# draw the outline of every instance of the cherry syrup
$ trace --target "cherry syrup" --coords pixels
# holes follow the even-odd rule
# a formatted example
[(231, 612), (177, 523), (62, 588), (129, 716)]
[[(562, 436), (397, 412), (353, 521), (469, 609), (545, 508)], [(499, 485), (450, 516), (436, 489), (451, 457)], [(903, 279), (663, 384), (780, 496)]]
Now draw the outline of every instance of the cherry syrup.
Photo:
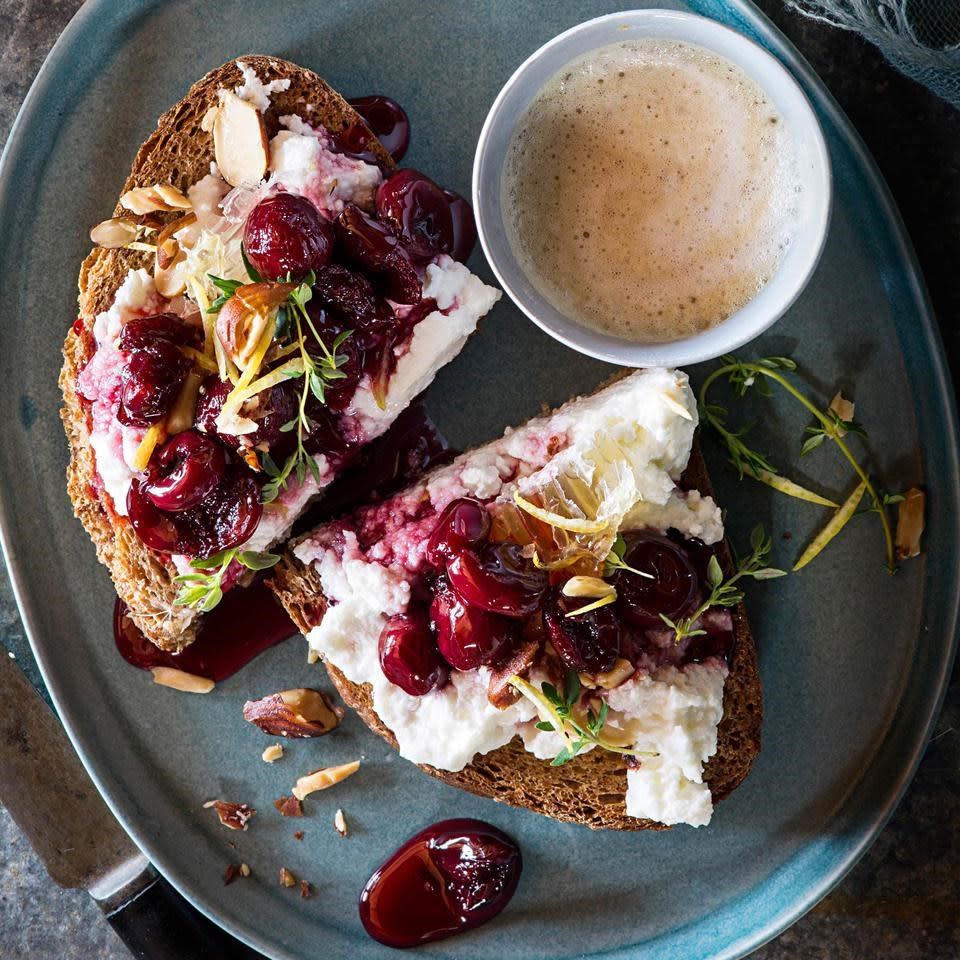
[(510, 837), (492, 825), (475, 819), (452, 819), (437, 823), (412, 837), (382, 864), (371, 876), (360, 895), (359, 908), (361, 922), (370, 937), (388, 946), (402, 948), (417, 946), (475, 928), (499, 914), (514, 894), (521, 874), (522, 860), (520, 849)]

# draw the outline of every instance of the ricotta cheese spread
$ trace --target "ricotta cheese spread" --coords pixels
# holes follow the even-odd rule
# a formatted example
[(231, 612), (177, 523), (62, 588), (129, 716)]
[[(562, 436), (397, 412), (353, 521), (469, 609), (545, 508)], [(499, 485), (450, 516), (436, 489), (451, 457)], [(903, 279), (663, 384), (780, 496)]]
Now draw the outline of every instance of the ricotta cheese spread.
[[(531, 490), (572, 464), (582, 471), (596, 470), (591, 458), (603, 439), (619, 446), (621, 496), (636, 498), (623, 506), (624, 529), (679, 529), (684, 535), (716, 543), (724, 534), (719, 510), (711, 498), (680, 491), (676, 485), (689, 457), (696, 421), (696, 404), (684, 373), (654, 368), (637, 372), (596, 394), (570, 403), (548, 417), (533, 420), (493, 443), (462, 456), (369, 513), (368, 520), (379, 531), (376, 540), (365, 552), (352, 529), (323, 526), (293, 548), (299, 560), (316, 568), (328, 606), (321, 623), (306, 635), (311, 648), (354, 682), (371, 684), (374, 711), (397, 738), (400, 754), (411, 761), (453, 771), (520, 736), (526, 748), (542, 759), (556, 756), (562, 745), (558, 734), (536, 730), (536, 708), (526, 699), (499, 710), (487, 700), (489, 668), (451, 672), (450, 683), (421, 697), (411, 696), (385, 678), (378, 660), (378, 637), (389, 616), (406, 611), (416, 573), (424, 566), (425, 541), (439, 512), (456, 497), (511, 499), (514, 489)], [(727, 667), (719, 659), (678, 669), (670, 667), (635, 677), (605, 695), (610, 708), (608, 723), (628, 734), (637, 749), (656, 753), (627, 776), (627, 813), (665, 823), (707, 824), (713, 801), (702, 776), (704, 763), (714, 754)]]

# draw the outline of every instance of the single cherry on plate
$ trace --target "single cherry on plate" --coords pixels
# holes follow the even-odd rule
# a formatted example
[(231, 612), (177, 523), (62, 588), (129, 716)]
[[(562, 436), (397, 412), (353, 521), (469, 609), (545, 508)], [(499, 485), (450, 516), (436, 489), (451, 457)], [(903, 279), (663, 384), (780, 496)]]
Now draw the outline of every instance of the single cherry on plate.
[(640, 576), (628, 570), (618, 570), (610, 580), (617, 591), (617, 611), (626, 622), (639, 627), (663, 626), (662, 614), (674, 621), (694, 611), (699, 593), (699, 580), (695, 566), (683, 547), (668, 537), (656, 534), (642, 534), (628, 537), (624, 560), (626, 564), (643, 573), (651, 574), (652, 578)]
[(447, 561), (451, 559), (464, 548), (475, 546), (486, 540), (491, 526), (490, 514), (479, 501), (469, 498), (459, 498), (450, 502), (441, 514), (434, 529), (427, 542), (426, 554), (428, 562), (438, 569), (444, 569)]
[(383, 95), (370, 95), (348, 99), (348, 103), (358, 112), (396, 162), (400, 161), (408, 149), (410, 138), (410, 124), (406, 113), (396, 101)]
[(244, 249), (251, 265), (266, 280), (285, 279), (288, 274), (295, 280), (304, 277), (311, 271), (318, 271), (330, 261), (334, 246), (334, 230), (309, 200), (296, 194), (280, 193), (262, 200), (249, 214), (244, 229)]
[(541, 598), (547, 586), (547, 577), (545, 572), (534, 567), (531, 561), (524, 557), (519, 546), (511, 543), (484, 543), (477, 549), (463, 549), (446, 566), (447, 577), (453, 589), (466, 604), (510, 617), (523, 618), (539, 608)]
[(603, 673), (611, 669), (620, 655), (621, 643), (621, 625), (612, 604), (570, 617), (569, 613), (590, 603), (589, 599), (565, 597), (559, 588), (555, 588), (549, 595), (544, 611), (544, 623), (548, 637), (561, 660), (569, 669), (595, 674)]
[(453, 240), (449, 254), (455, 261), (464, 262), (469, 258), (476, 243), (477, 235), (475, 220), (472, 209), (468, 203), (459, 193), (446, 189), (442, 190), (450, 205), (453, 227)]
[(361, 893), (359, 905), (360, 920), (368, 934), (385, 945), (398, 948), (411, 947), (441, 939), (476, 927), (490, 920), (502, 911), (516, 890), (522, 869), (522, 857), (518, 845), (498, 828), (479, 820), (465, 818), (442, 821), (414, 835), (374, 872)]
[(165, 511), (176, 512), (195, 507), (217, 487), (225, 471), (226, 457), (223, 447), (212, 438), (192, 429), (176, 435), (156, 453), (147, 471), (147, 479), (142, 490), (157, 508)]
[(408, 613), (393, 615), (383, 627), (379, 639), (378, 651), (381, 668), (387, 679), (411, 696), (423, 696), (446, 682), (447, 672), (430, 631), (425, 611), (413, 607)]
[(471, 670), (484, 665), (491, 665), (503, 659), (517, 642), (520, 632), (520, 621), (464, 604), (444, 578), (440, 578), (435, 584), (430, 609), (430, 621), (440, 653), (449, 665), (459, 670)]

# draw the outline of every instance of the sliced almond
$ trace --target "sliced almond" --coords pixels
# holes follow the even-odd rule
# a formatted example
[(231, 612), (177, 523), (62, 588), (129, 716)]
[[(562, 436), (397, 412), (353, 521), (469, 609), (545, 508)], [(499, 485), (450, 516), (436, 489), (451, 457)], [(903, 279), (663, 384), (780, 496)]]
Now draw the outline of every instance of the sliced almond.
[(209, 693), (214, 688), (215, 684), (213, 680), (193, 674), (174, 668), (158, 666), (150, 669), (155, 683), (185, 692), (203, 694)]
[(225, 92), (212, 122), (212, 129), (216, 161), (222, 177), (232, 186), (238, 186), (243, 183), (256, 184), (264, 177), (269, 161), (269, 150), (266, 131), (261, 114), (254, 105), (230, 92)]
[(323, 692), (310, 688), (295, 688), (253, 701), (246, 702), (243, 709), (244, 719), (255, 724), (264, 732), (271, 735), (295, 738), (306, 738), (324, 735), (337, 727), (345, 714), (343, 708), (336, 705)]
[(635, 666), (628, 660), (620, 657), (609, 671), (596, 675), (580, 674), (581, 684), (586, 687), (597, 687), (608, 690), (619, 686), (636, 672)]
[(90, 231), (90, 240), (99, 247), (106, 249), (122, 248), (136, 240), (139, 231), (139, 227), (135, 219), (127, 217), (114, 217), (95, 225)]
[(175, 210), (190, 210), (192, 205), (188, 198), (178, 189), (169, 184), (158, 184), (151, 186), (135, 187), (123, 194), (120, 199), (120, 205), (136, 214), (142, 215), (154, 212), (169, 212)]
[(896, 533), (896, 553), (898, 561), (918, 556), (920, 552), (920, 543), (925, 524), (925, 493), (918, 488), (912, 488), (904, 494), (904, 500), (899, 503)]
[(346, 821), (342, 809), (337, 808), (334, 818), (334, 824), (335, 828), (341, 837), (345, 837), (348, 832)]
[(251, 868), (245, 862), (240, 864), (239, 870), (241, 876), (245, 878), (251, 876)]
[(154, 271), (154, 282), (158, 292), (163, 296), (169, 299), (179, 295), (186, 289), (187, 275), (187, 264), (186, 253), (181, 248), (176, 239), (171, 237), (166, 240), (163, 245), (157, 247)]
[(345, 764), (316, 770), (303, 777), (299, 778), (292, 790), (293, 795), (301, 801), (311, 793), (329, 788), (351, 776), (359, 769), (360, 761), (358, 760)]
[(262, 753), (262, 759), (264, 762), (271, 763), (275, 762), (283, 757), (283, 748), (281, 744), (271, 744), (270, 746), (266, 747)]
[(264, 283), (243, 284), (221, 308), (216, 320), (216, 335), (227, 355), (241, 370), (245, 370), (263, 343), (265, 334), (273, 329), (278, 308), (295, 288), (296, 283)]
[(610, 596), (616, 596), (616, 590), (614, 586), (601, 578), (589, 576), (573, 576), (563, 584), (562, 591), (564, 596), (574, 598), (588, 598), (597, 599)]
[(279, 881), (282, 887), (290, 888), (296, 885), (297, 881), (293, 873), (287, 867), (281, 867), (279, 874)]

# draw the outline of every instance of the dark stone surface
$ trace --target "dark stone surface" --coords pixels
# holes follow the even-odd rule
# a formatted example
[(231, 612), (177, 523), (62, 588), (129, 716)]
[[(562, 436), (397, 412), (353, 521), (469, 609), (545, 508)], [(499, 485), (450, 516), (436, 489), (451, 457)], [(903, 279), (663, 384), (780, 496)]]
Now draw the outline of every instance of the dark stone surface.
[[(901, 806), (870, 851), (834, 893), (779, 938), (754, 954), (763, 960), (853, 960), (874, 955), (889, 960), (927, 960), (960, 957), (960, 672), (955, 671), (944, 711), (915, 780)], [(955, 379), (960, 373), (960, 284), (960, 113), (891, 69), (874, 49), (855, 36), (812, 22), (784, 9), (779, 0), (759, 0), (761, 6), (809, 59), (869, 145), (896, 199), (918, 253), (950, 356)], [(85, 893), (60, 890), (53, 885), (8, 816), (0, 810), (0, 959), (37, 958), (119, 960), (128, 956)], [(0, 143), (4, 140), (20, 103), (44, 56), (79, 4), (74, 0), (0, 0)], [(5, 576), (0, 573), (0, 636), (33, 680), (39, 679), (28, 653)]]

